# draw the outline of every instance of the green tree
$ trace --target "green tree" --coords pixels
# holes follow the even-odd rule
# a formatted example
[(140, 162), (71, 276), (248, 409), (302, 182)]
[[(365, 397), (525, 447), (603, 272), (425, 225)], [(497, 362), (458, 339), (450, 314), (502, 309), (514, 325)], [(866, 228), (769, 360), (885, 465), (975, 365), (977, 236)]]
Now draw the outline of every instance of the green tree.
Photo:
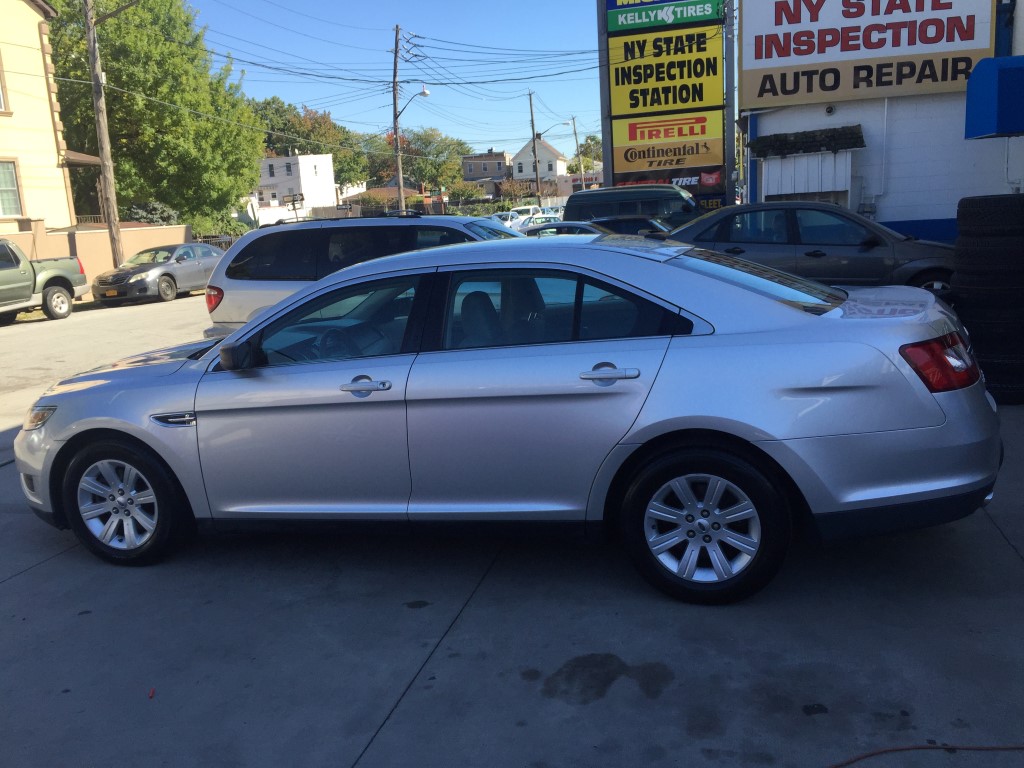
[(462, 166), (462, 156), (473, 153), (473, 148), (462, 140), (447, 136), (433, 127), (419, 130), (413, 130), (403, 134), (403, 139), (408, 139), (410, 158), (403, 158), (404, 170), (417, 181), (432, 189), (451, 186), (463, 179)]
[[(603, 156), (602, 141), (599, 136), (591, 134), (586, 136), (579, 149), (583, 166), (586, 171), (594, 170), (595, 162), (601, 162)], [(580, 173), (579, 165), (574, 158), (573, 161), (567, 164), (567, 169), (569, 173)]]
[(467, 181), (458, 181), (447, 187), (447, 192), (449, 199), (452, 203), (461, 203), (466, 201), (475, 200), (484, 196), (483, 190), (478, 184)]
[(290, 138), (294, 122), (300, 118), (299, 110), (295, 105), (286, 103), (280, 97), (274, 96), (263, 100), (249, 100), (250, 107), (262, 123), (266, 125), (267, 131), (264, 138), (267, 156), (274, 157), (287, 155), (290, 147), (294, 140)]
[[(260, 123), (232, 78), (231, 62), (212, 72), (212, 57), (205, 47), (203, 31), (196, 28), (194, 12), (181, 0), (147, 0), (104, 22), (99, 28), (100, 49), (107, 78), (107, 107), (119, 202), (123, 210), (136, 203), (158, 202), (180, 211), (186, 223), (198, 217), (226, 219), (229, 211), (258, 185), (259, 163), (264, 151), (263, 133), (253, 128)], [(57, 77), (89, 81), (81, 4), (75, 0), (53, 0), (59, 16), (50, 24)], [(89, 84), (61, 81), (62, 117), (69, 146), (96, 153), (95, 123)], [(113, 10), (118, 3), (113, 0), (99, 0), (96, 15)]]

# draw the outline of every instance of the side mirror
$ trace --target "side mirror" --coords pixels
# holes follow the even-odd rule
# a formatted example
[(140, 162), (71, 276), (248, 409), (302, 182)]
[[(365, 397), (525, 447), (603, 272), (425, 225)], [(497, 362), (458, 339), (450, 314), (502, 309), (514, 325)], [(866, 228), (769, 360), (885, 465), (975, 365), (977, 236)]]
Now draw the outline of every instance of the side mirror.
[(865, 250), (870, 250), (883, 244), (881, 239), (876, 235), (872, 234), (863, 241), (861, 243), (861, 247)]
[(254, 367), (254, 343), (250, 340), (239, 342), (223, 343), (219, 351), (221, 368), (225, 370), (246, 370)]
[(180, 254), (174, 258), (175, 262), (180, 263), (184, 262), (187, 258), (183, 255)]

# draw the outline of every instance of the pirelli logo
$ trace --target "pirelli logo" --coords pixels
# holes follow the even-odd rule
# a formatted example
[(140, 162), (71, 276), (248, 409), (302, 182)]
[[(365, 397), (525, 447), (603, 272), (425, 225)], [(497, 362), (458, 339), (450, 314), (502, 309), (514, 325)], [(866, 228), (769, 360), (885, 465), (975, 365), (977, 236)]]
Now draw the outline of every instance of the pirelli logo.
[(651, 142), (670, 141), (708, 136), (708, 118), (703, 116), (692, 116), (666, 119), (657, 121), (629, 122), (628, 127), (628, 139), (629, 143), (640, 142)]

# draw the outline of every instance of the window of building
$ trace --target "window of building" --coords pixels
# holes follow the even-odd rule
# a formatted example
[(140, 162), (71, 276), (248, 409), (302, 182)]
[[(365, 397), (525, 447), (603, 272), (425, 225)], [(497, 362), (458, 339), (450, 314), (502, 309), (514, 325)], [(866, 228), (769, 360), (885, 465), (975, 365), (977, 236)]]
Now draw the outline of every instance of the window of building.
[(482, 163), (482, 169), (481, 169), (483, 173), (487, 173), (488, 172), (488, 168), (487, 163)]
[(277, 200), (278, 198), (277, 194), (276, 192), (272, 192), (270, 193), (272, 201), (273, 200)]
[(534, 163), (533, 161), (531, 170), (535, 173), (537, 170), (537, 165), (535, 161)]
[(547, 168), (548, 172), (552, 172), (554, 170), (553, 163), (549, 161), (547, 165)]
[(498, 171), (501, 171), (503, 167), (503, 164), (501, 160), (496, 163), (496, 167)]
[(259, 189), (258, 192), (258, 201), (262, 203), (263, 202), (265, 202), (265, 192), (263, 189)]
[(517, 172), (519, 173), (523, 173), (523, 164), (524, 163), (520, 162), (517, 167)]
[(275, 177), (275, 168), (273, 163), (272, 163), (268, 165), (268, 174), (271, 178)]
[(288, 176), (292, 176), (293, 174), (292, 167), (292, 163), (288, 162), (286, 164), (285, 162), (285, 167), (286, 175)]
[(466, 169), (468, 173), (472, 173), (473, 171), (473, 163), (467, 163), (466, 165)]
[(22, 216), (22, 211), (15, 163), (11, 161), (0, 161), (0, 217)]

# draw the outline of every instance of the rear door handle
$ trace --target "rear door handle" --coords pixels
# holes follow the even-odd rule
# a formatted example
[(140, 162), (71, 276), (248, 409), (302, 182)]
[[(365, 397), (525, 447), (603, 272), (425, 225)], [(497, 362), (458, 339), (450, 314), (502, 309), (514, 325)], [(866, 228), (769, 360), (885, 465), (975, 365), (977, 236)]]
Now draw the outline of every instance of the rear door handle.
[(724, 250), (725, 253), (732, 255), (739, 255), (745, 253), (744, 249), (737, 247), (732, 247)]
[(596, 370), (586, 371), (579, 374), (580, 379), (592, 381), (620, 380), (625, 379), (635, 379), (640, 377), (640, 369), (632, 368), (621, 369), (617, 368), (601, 368)]
[(827, 256), (827, 253), (819, 249), (808, 251), (803, 255), (814, 258), (819, 258)]

